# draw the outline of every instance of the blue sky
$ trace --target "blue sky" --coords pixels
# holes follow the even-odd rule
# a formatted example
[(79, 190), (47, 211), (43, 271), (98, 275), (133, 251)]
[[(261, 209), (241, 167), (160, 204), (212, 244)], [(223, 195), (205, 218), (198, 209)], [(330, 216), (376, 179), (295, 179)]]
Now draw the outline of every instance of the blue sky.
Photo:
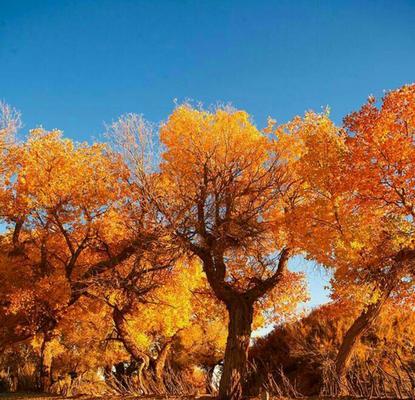
[[(124, 112), (142, 112), (146, 118), (155, 122), (165, 119), (174, 106), (174, 100), (194, 99), (208, 105), (218, 101), (231, 103), (250, 112), (261, 128), (270, 114), (281, 123), (308, 109), (318, 110), (327, 105), (331, 107), (333, 119), (339, 123), (344, 115), (358, 107), (370, 93), (380, 97), (385, 89), (390, 89), (415, 81), (415, 1), (311, 1), (234, 1), (228, 0), (110, 1), (106, 0), (48, 1), (0, 0), (0, 97), (21, 110), (26, 129), (41, 125), (48, 129), (59, 128), (74, 140), (91, 140), (102, 132), (104, 121), (109, 122)], [(318, 304), (326, 299), (323, 289), (327, 279), (312, 267), (296, 260), (294, 268), (306, 268), (309, 272), (313, 304)]]

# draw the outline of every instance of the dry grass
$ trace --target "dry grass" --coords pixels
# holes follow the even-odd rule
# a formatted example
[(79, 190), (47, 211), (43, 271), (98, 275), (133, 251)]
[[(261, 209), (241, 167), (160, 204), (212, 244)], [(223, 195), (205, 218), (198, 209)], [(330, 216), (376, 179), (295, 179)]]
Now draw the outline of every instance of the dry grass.
[[(4, 394), (0, 393), (0, 399), (21, 400), (63, 400), (67, 399), (92, 400), (214, 400), (214, 396), (198, 396), (194, 397), (184, 396), (180, 397), (174, 396), (112, 396), (110, 397), (106, 396), (98, 397), (82, 395), (78, 396), (65, 397), (52, 395), (33, 393), (12, 393)], [(302, 400), (339, 400), (339, 398), (331, 397), (303, 397)], [(293, 400), (293, 398), (283, 397), (278, 397), (270, 396), (270, 400)], [(348, 398), (340, 398), (343, 400), (365, 400), (361, 398), (346, 397)], [(255, 399), (254, 398), (250, 400), (261, 400), (261, 398)], [(394, 399), (388, 398), (388, 400), (392, 400)]]

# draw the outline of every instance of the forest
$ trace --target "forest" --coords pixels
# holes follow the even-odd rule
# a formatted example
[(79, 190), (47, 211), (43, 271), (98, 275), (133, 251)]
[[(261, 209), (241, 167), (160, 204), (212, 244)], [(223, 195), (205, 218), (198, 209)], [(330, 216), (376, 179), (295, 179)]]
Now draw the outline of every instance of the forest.
[[(20, 111), (3, 102), (0, 106), (0, 392), (40, 392), (65, 396), (210, 397), (225, 400), (309, 397), (414, 398), (415, 394), (415, 138), (415, 83), (385, 93), (382, 99), (371, 97), (358, 109), (345, 116), (341, 125), (334, 123), (327, 108), (320, 112), (308, 111), (281, 125), (270, 116), (266, 127), (257, 128), (250, 114), (226, 104), (207, 108), (189, 103), (178, 104), (164, 122), (156, 126), (138, 114), (126, 114), (107, 125), (101, 141), (78, 143), (64, 136), (61, 131), (36, 128), (24, 132)], [(310, 310), (303, 308), (309, 297), (306, 274), (293, 271), (288, 264), (301, 257), (331, 276), (331, 301)], [(273, 329), (264, 337), (251, 334), (265, 326)]]

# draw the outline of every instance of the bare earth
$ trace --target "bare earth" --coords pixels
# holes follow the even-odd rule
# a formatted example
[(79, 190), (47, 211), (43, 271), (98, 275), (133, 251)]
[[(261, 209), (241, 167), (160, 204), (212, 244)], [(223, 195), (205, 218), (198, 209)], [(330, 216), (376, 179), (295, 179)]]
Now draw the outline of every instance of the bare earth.
[[(131, 396), (126, 396), (98, 397), (82, 395), (78, 396), (65, 397), (53, 395), (46, 394), (32, 393), (0, 393), (0, 399), (21, 400), (61, 400), (65, 399), (88, 400), (130, 400), (137, 399), (137, 397)], [(155, 397), (143, 397), (139, 399), (145, 400), (160, 400)], [(166, 400), (165, 396), (163, 399)]]
[[(65, 397), (47, 394), (31, 393), (0, 393), (0, 399), (23, 400), (61, 400), (65, 399), (88, 400), (132, 400), (136, 399), (145, 400), (159, 400), (161, 399), (166, 400), (166, 397), (145, 397), (125, 396), (97, 397), (84, 395)], [(198, 400), (211, 399), (211, 398), (207, 396), (201, 397), (196, 397), (195, 400), (198, 399)], [(178, 400), (179, 398), (170, 397), (169, 400)]]
[(67, 397), (46, 394), (32, 393), (0, 393), (0, 399), (23, 400), (61, 400), (65, 399), (90, 400), (152, 400), (178, 400), (182, 399), (191, 400), (211, 400), (214, 398), (210, 396), (200, 396), (192, 398), (186, 397), (171, 397), (167, 398), (162, 396), (158, 397), (154, 396), (143, 396), (139, 397), (133, 396), (124, 396), (98, 397), (83, 395)]

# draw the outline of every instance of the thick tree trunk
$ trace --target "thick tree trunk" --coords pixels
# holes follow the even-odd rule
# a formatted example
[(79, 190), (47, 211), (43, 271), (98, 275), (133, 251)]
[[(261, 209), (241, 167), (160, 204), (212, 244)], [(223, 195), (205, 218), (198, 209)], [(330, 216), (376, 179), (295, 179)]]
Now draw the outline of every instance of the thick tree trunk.
[(163, 375), (166, 363), (173, 341), (174, 336), (167, 340), (160, 350), (157, 358), (150, 359), (150, 364), (148, 370), (144, 372), (144, 376), (146, 377), (149, 382), (152, 382), (152, 391), (155, 393), (163, 393), (166, 389)]
[(131, 337), (128, 331), (126, 324), (125, 316), (126, 312), (124, 312), (116, 307), (114, 307), (113, 312), (113, 319), (117, 333), (126, 350), (131, 356), (138, 364), (138, 383), (143, 394), (148, 394), (148, 390), (144, 382), (143, 371), (148, 368), (150, 362), (150, 358), (139, 349), (136, 345), (134, 341)]
[(246, 377), (247, 367), (248, 353), (252, 328), (253, 312), (253, 302), (246, 300), (243, 296), (239, 296), (227, 306), (229, 316), (228, 335), (225, 353), (223, 372), (221, 377), (219, 391), (219, 398), (222, 400), (240, 400), (243, 396), (243, 388)]
[(377, 302), (370, 305), (365, 309), (353, 323), (345, 334), (337, 355), (335, 362), (335, 367), (337, 376), (339, 383), (339, 394), (348, 395), (347, 374), (348, 369), (356, 344), (371, 326), (373, 322), (379, 314), (390, 292), (385, 292)]
[(122, 311), (115, 307), (113, 311), (113, 319), (117, 333), (119, 337), (125, 348), (132, 357), (138, 362), (144, 362), (147, 367), (149, 363), (149, 357), (142, 352), (136, 345), (134, 341), (131, 337), (126, 326), (125, 315)]
[(47, 346), (50, 341), (53, 335), (49, 332), (44, 334), (44, 336), (40, 350), (39, 376), (39, 389), (43, 392), (47, 392), (50, 388), (52, 384), (51, 373), (51, 365), (52, 359), (51, 355), (47, 352)]
[(173, 340), (173, 338), (172, 338), (166, 342), (162, 348), (157, 358), (154, 363), (154, 369), (157, 380), (161, 382), (163, 378), (163, 374), (166, 363), (167, 358), (171, 348)]

